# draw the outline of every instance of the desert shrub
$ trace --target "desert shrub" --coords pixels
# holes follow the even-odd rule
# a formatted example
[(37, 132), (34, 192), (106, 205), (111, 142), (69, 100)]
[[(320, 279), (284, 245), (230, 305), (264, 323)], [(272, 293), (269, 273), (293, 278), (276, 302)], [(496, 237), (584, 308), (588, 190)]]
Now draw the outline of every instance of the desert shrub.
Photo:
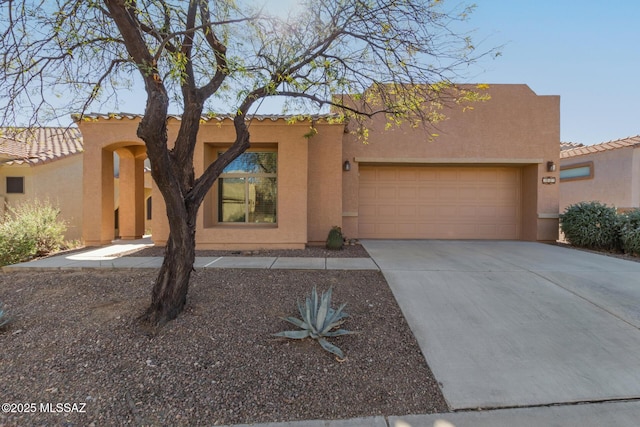
[(622, 247), (625, 253), (636, 255), (640, 255), (640, 209), (635, 209), (619, 215), (620, 236)]
[(298, 310), (302, 319), (291, 317), (283, 317), (282, 319), (300, 328), (300, 330), (292, 330), (284, 331), (274, 334), (274, 336), (292, 339), (301, 339), (310, 338), (316, 340), (321, 346), (325, 350), (335, 355), (340, 359), (344, 359), (344, 355), (341, 349), (326, 340), (330, 337), (336, 337), (344, 335), (353, 334), (354, 332), (339, 328), (348, 316), (344, 311), (346, 303), (342, 304), (338, 309), (331, 308), (332, 289), (330, 288), (319, 297), (316, 289), (314, 285), (311, 295), (306, 298), (305, 304), (298, 303)]
[(342, 249), (344, 244), (344, 237), (341, 230), (340, 226), (333, 226), (329, 232), (328, 237), (326, 243), (326, 249), (337, 250)]
[(619, 232), (620, 224), (615, 207), (608, 206), (596, 201), (582, 202), (567, 207), (564, 213), (560, 215), (560, 222), (561, 228), (568, 242), (574, 246), (595, 249), (602, 249), (609, 250), (620, 249), (621, 245)]
[(9, 316), (5, 306), (0, 301), (0, 331), (6, 328), (7, 326), (11, 321), (11, 320), (10, 316)]
[(64, 233), (66, 229), (66, 224), (59, 217), (60, 210), (47, 201), (43, 202), (36, 200), (16, 205), (12, 207), (8, 207), (7, 212), (0, 226), (0, 265), (6, 265), (26, 261), (35, 257), (43, 256), (61, 249), (64, 243)]

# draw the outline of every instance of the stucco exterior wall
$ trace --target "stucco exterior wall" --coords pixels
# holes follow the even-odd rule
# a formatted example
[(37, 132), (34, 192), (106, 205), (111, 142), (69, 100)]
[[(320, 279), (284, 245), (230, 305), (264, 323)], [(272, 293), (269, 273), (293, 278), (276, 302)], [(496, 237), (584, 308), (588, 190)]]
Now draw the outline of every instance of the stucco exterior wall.
[[(250, 128), (251, 138), (251, 149), (277, 149), (277, 224), (219, 224), (216, 217), (217, 208), (216, 185), (212, 188), (199, 213), (198, 222), (197, 247), (204, 249), (239, 249), (250, 248), (254, 249), (286, 247), (303, 248), (307, 240), (307, 176), (308, 143), (304, 136), (309, 130), (309, 125), (299, 123), (288, 125), (282, 120), (274, 121), (252, 121)], [(230, 119), (219, 123), (207, 123), (201, 126), (195, 159), (196, 175), (201, 175), (208, 164), (213, 161), (218, 150), (223, 149), (235, 140), (235, 131)]]
[[(323, 241), (331, 226), (340, 225), (341, 215), (340, 185), (341, 181), (341, 140), (344, 126), (316, 123), (318, 133), (310, 138), (304, 136), (310, 132), (310, 122), (298, 122), (290, 125), (281, 119), (275, 120), (253, 120), (250, 127), (252, 145), (250, 150), (277, 150), (278, 161), (277, 172), (277, 224), (221, 224), (217, 222), (217, 184), (213, 186), (199, 211), (196, 239), (198, 249), (232, 249), (303, 248), (308, 242)], [(196, 176), (201, 175), (207, 165), (215, 159), (218, 151), (222, 151), (235, 140), (235, 131), (230, 120), (204, 122), (199, 133), (194, 162)], [(151, 227), (153, 231), (152, 240), (159, 245), (165, 245), (168, 237), (168, 225), (164, 213), (166, 209), (158, 189), (153, 185), (153, 217)], [(169, 132), (177, 130), (171, 122)]]
[[(68, 228), (64, 238), (68, 240), (80, 240), (82, 235), (82, 205), (81, 200), (83, 192), (82, 172), (83, 168), (83, 157), (81, 153), (53, 162), (30, 166), (25, 164), (19, 165), (5, 165), (0, 168), (0, 195), (7, 205), (13, 205), (35, 199), (48, 200), (53, 204), (60, 208), (60, 218), (66, 222)], [(24, 177), (24, 194), (6, 194), (6, 176)]]
[[(517, 168), (521, 178), (520, 238), (527, 240), (556, 240), (558, 231), (559, 184), (542, 185), (542, 177), (558, 177), (558, 172), (547, 172), (547, 162), (559, 163), (559, 96), (537, 96), (527, 85), (492, 85), (489, 90), (491, 100), (474, 104), (472, 109), (465, 111), (460, 108), (446, 109), (447, 120), (437, 124), (433, 132), (440, 134), (432, 142), (424, 129), (406, 125), (386, 131), (384, 120), (374, 119), (368, 123), (370, 139), (366, 145), (345, 131), (344, 124), (313, 123), (318, 133), (310, 137), (310, 121), (300, 121), (290, 124), (283, 119), (253, 119), (250, 125), (251, 150), (277, 150), (277, 220), (276, 224), (218, 223), (218, 185), (214, 185), (201, 207), (197, 220), (196, 241), (198, 249), (302, 248), (307, 244), (322, 244), (332, 226), (341, 226), (346, 237), (358, 239), (359, 169), (360, 165), (391, 165), (484, 166)], [(133, 156), (131, 164), (140, 165), (145, 154), (142, 142), (135, 136), (140, 117), (105, 118), (79, 124), (85, 142), (84, 191), (84, 234), (87, 245), (107, 243), (113, 235), (114, 186), (113, 173), (113, 151), (129, 150)], [(212, 119), (201, 124), (194, 157), (195, 176), (200, 176), (208, 165), (236, 139), (232, 121), (228, 119)], [(165, 205), (157, 187), (152, 183), (153, 211), (152, 238), (157, 245), (165, 245), (169, 234)], [(169, 141), (174, 141), (181, 121), (170, 117), (168, 124)], [(132, 177), (143, 176), (137, 166), (127, 173)], [(139, 203), (135, 190), (129, 197), (131, 206)], [(344, 161), (350, 161), (351, 171), (342, 171)], [(144, 211), (135, 207), (136, 218)], [(122, 174), (120, 185), (128, 187)], [(137, 234), (137, 227), (129, 235)]]
[(559, 188), (558, 184), (542, 185), (542, 176), (558, 177), (558, 172), (547, 172), (546, 165), (549, 161), (559, 164), (560, 114), (559, 96), (538, 96), (527, 85), (491, 85), (488, 90), (491, 100), (472, 104), (474, 109), (465, 111), (461, 108), (445, 109), (447, 119), (435, 125), (433, 132), (439, 134), (432, 142), (423, 128), (411, 128), (407, 125), (385, 131), (384, 118), (374, 119), (368, 123), (370, 139), (366, 145), (350, 134), (344, 137), (343, 158), (352, 161), (352, 170), (343, 174), (343, 227), (345, 234), (357, 237), (358, 187), (358, 164), (489, 165), (511, 166), (525, 169), (523, 188), (522, 234), (526, 240), (557, 240)]
[(570, 205), (584, 201), (597, 201), (622, 209), (634, 207), (640, 207), (640, 187), (638, 183), (640, 176), (640, 151), (630, 147), (616, 149), (562, 159), (561, 166), (568, 166), (588, 162), (593, 162), (593, 178), (588, 179), (570, 180), (562, 181), (560, 185), (560, 212), (562, 212)]
[[(84, 148), (84, 163), (82, 179), (84, 183), (82, 200), (83, 212), (83, 241), (89, 246), (109, 244), (115, 236), (114, 163), (113, 151), (131, 148), (132, 157), (136, 154), (139, 158), (137, 162), (132, 159), (132, 163), (137, 163), (141, 168), (144, 157), (144, 143), (136, 135), (136, 130), (140, 119), (106, 119), (82, 121), (77, 124), (83, 136)], [(119, 198), (132, 187), (136, 187), (135, 183), (128, 180), (126, 184), (121, 182), (118, 194)], [(131, 221), (140, 222), (140, 213)], [(121, 216), (120, 221), (121, 229), (123, 222)], [(139, 176), (144, 179), (143, 173)], [(145, 229), (143, 224), (140, 229)]]
[(317, 245), (325, 244), (330, 229), (334, 226), (342, 226), (342, 176), (347, 173), (342, 171), (342, 140), (344, 132), (344, 125), (334, 125), (318, 124), (316, 126), (318, 133), (309, 139), (308, 164), (308, 244)]

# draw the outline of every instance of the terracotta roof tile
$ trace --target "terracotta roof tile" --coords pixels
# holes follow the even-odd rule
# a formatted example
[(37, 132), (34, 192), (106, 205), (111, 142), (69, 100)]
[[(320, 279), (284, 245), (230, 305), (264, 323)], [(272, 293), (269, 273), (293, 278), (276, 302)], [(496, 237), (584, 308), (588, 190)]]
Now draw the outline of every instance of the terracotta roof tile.
[(584, 146), (584, 144), (572, 142), (561, 142), (560, 145), (561, 151)]
[(561, 150), (560, 157), (563, 158), (568, 158), (591, 154), (606, 151), (629, 147), (640, 147), (640, 135), (638, 135), (606, 142), (600, 144), (580, 146), (572, 148)]
[[(270, 121), (285, 120), (300, 120), (309, 117), (313, 120), (333, 118), (338, 116), (333, 114), (318, 114), (306, 116), (300, 115), (274, 115), (250, 115), (251, 118), (259, 121), (272, 120)], [(84, 118), (90, 120), (122, 120), (126, 119), (133, 120), (142, 118), (143, 114), (134, 114), (119, 112), (121, 113), (89, 113), (84, 115)], [(204, 115), (200, 118), (204, 121), (210, 121), (214, 120), (219, 121), (228, 120), (233, 120), (234, 116), (232, 115), (217, 115)], [(168, 119), (174, 119), (180, 121), (182, 116), (178, 115), (172, 115), (168, 115)], [(77, 121), (80, 120), (80, 116), (76, 114), (72, 118)]]
[(83, 152), (83, 141), (79, 128), (44, 127), (31, 129), (19, 128), (0, 128), (0, 156), (10, 159), (6, 164), (25, 164), (36, 165), (60, 159)]

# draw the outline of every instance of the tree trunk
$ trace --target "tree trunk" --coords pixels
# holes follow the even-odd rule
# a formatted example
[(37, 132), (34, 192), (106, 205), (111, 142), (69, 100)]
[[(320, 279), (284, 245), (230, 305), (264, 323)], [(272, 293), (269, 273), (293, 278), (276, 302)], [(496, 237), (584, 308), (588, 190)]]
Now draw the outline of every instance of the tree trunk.
[(151, 304), (140, 319), (150, 326), (158, 328), (177, 317), (183, 311), (186, 301), (190, 278), (195, 258), (195, 221), (187, 221), (183, 220), (179, 227), (175, 227), (170, 222), (170, 233), (165, 251), (164, 260), (153, 287)]

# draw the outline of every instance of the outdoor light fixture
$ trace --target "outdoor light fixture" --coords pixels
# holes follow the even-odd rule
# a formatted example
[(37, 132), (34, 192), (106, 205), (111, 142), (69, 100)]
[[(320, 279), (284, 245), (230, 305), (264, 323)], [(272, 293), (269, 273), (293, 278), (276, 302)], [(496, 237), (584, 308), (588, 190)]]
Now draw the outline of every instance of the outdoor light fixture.
[(548, 161), (547, 164), (547, 171), (550, 172), (555, 172), (556, 170), (556, 164), (552, 161)]
[(346, 160), (343, 165), (343, 170), (346, 171), (350, 171), (351, 169), (351, 165), (349, 161), (350, 160)]
[(556, 182), (556, 178), (551, 176), (545, 176), (547, 177), (542, 177), (542, 183), (545, 184), (555, 184)]

